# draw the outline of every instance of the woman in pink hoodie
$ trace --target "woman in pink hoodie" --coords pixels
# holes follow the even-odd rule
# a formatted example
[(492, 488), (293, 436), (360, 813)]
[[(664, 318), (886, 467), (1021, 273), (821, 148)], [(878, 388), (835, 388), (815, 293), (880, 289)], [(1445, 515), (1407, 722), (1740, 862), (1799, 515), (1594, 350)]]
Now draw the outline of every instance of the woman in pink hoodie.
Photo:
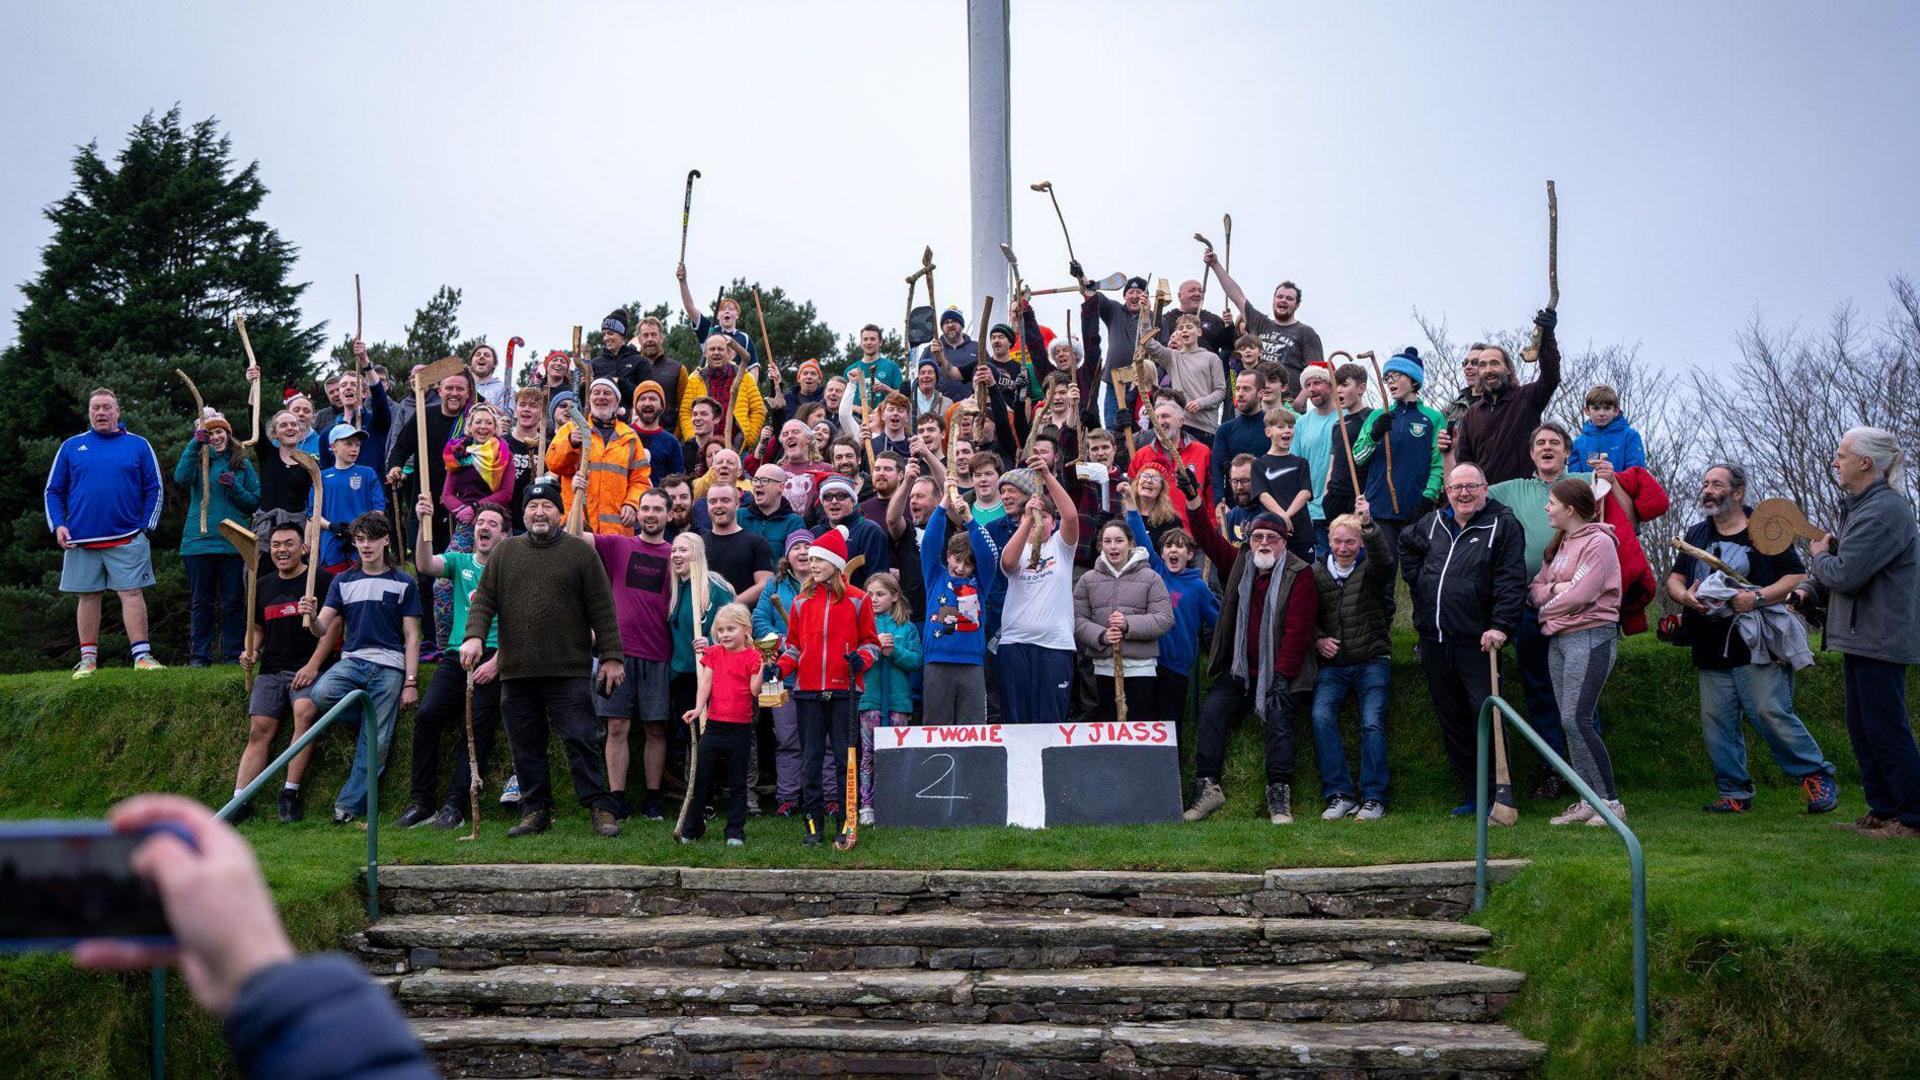
[[(1615, 660), (1622, 592), (1622, 575), (1619, 542), (1612, 527), (1599, 521), (1600, 511), (1588, 482), (1564, 477), (1550, 488), (1545, 512), (1557, 532), (1546, 548), (1541, 569), (1530, 585), (1529, 602), (1538, 609), (1542, 633), (1549, 635), (1549, 673), (1566, 728), (1571, 767), (1617, 817), (1624, 818), (1625, 808), (1618, 800), (1612, 768), (1597, 725), (1597, 703)], [(1590, 804), (1582, 799), (1551, 820), (1551, 824), (1606, 824)]]

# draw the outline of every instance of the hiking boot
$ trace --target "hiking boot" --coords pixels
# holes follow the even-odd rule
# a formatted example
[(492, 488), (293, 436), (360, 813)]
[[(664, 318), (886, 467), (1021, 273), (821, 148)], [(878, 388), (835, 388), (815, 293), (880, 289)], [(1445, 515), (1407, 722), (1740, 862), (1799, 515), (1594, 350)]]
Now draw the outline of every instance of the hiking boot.
[(516, 838), (547, 832), (551, 827), (551, 812), (543, 809), (528, 812), (522, 818), (519, 823), (508, 830), (506, 835), (510, 838)]
[(498, 801), (504, 805), (517, 805), (521, 800), (521, 794), (516, 774), (508, 778)]
[(452, 829), (457, 828), (466, 823), (466, 814), (462, 809), (450, 804), (442, 807), (425, 825), (430, 828), (437, 829)]
[(1857, 819), (1850, 821), (1833, 823), (1832, 828), (1850, 831), (1865, 831), (1878, 829), (1892, 819), (1879, 818), (1870, 812)]
[(303, 800), (299, 791), (282, 787), (277, 803), (277, 815), (280, 823), (285, 824), (301, 821), (304, 815)]
[(140, 671), (155, 671), (166, 670), (165, 666), (149, 655), (140, 657), (133, 662), (133, 669)]
[(622, 831), (618, 821), (610, 810), (599, 807), (594, 807), (590, 814), (592, 828), (595, 833), (601, 837), (610, 838), (618, 837)]
[[(1624, 804), (1617, 800), (1606, 800), (1606, 807), (1618, 820), (1625, 822), (1626, 812)], [(1595, 810), (1585, 823), (1589, 826), (1610, 827), (1610, 823)]]
[(1862, 830), (1861, 835), (1882, 839), (1899, 839), (1920, 837), (1920, 829), (1905, 823), (1896, 819), (1887, 821), (1877, 828), (1869, 830)]
[(1270, 821), (1273, 825), (1292, 825), (1290, 785), (1285, 783), (1268, 784), (1266, 798)]
[(95, 674), (98, 668), (97, 659), (84, 657), (73, 667), (71, 678), (77, 680), (88, 678)]
[(1829, 812), (1837, 808), (1838, 802), (1837, 784), (1830, 774), (1818, 773), (1802, 778), (1801, 787), (1807, 798), (1807, 814), (1819, 814)]
[(1226, 796), (1217, 781), (1211, 778), (1201, 778), (1196, 781), (1195, 794), (1192, 803), (1182, 814), (1184, 821), (1197, 822), (1203, 820), (1226, 805)]
[(433, 812), (417, 801), (409, 804), (396, 820), (395, 827), (411, 829), (427, 823), (433, 817)]
[(1557, 773), (1549, 772), (1540, 781), (1533, 793), (1535, 799), (1550, 801), (1557, 800), (1565, 795), (1568, 788), (1563, 778)]
[(863, 827), (873, 826), (875, 823), (875, 815), (874, 811), (871, 807), (861, 808), (858, 814), (858, 824)]
[(613, 804), (611, 812), (616, 820), (623, 821), (631, 816), (631, 810), (624, 790), (610, 792), (609, 797)]
[(1360, 804), (1350, 796), (1344, 795), (1334, 795), (1328, 797), (1325, 802), (1325, 808), (1321, 816), (1322, 820), (1331, 821), (1338, 820), (1353, 814), (1359, 809)]
[(1363, 802), (1354, 819), (1358, 821), (1371, 821), (1378, 820), (1386, 814), (1386, 806), (1381, 800), (1369, 799)]
[(1583, 823), (1593, 819), (1597, 816), (1593, 807), (1584, 800), (1580, 800), (1568, 806), (1564, 812), (1549, 819), (1549, 825), (1560, 826)]
[(1704, 812), (1715, 814), (1744, 814), (1750, 810), (1753, 802), (1751, 798), (1742, 799), (1722, 795), (1713, 802), (1703, 807)]

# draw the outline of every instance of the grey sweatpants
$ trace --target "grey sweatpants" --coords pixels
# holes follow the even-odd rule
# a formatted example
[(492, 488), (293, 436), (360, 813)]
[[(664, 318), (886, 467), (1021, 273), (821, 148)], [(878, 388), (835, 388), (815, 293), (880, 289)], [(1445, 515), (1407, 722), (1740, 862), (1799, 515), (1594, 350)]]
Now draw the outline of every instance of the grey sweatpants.
[(1548, 669), (1567, 740), (1571, 768), (1602, 798), (1612, 801), (1618, 798), (1609, 757), (1597, 725), (1597, 702), (1615, 661), (1618, 631), (1615, 625), (1560, 632), (1549, 639)]
[(984, 669), (981, 665), (931, 662), (923, 666), (923, 722), (928, 725), (940, 726), (960, 724), (976, 724), (985, 722), (987, 698)]

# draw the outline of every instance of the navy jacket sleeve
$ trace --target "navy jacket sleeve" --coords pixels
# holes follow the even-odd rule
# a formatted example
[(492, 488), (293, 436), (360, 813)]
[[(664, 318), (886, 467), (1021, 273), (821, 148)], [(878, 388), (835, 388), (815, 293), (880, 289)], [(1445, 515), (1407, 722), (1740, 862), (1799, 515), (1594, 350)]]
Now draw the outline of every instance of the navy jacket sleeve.
[(1528, 576), (1526, 572), (1523, 532), (1516, 519), (1509, 514), (1501, 518), (1492, 558), (1493, 629), (1499, 629), (1511, 638), (1517, 631), (1526, 603)]
[(434, 1080), (438, 1075), (388, 993), (372, 981), (357, 964), (341, 955), (319, 955), (275, 965), (258, 972), (245, 983), (223, 1026), (241, 1075), (289, 1080)]

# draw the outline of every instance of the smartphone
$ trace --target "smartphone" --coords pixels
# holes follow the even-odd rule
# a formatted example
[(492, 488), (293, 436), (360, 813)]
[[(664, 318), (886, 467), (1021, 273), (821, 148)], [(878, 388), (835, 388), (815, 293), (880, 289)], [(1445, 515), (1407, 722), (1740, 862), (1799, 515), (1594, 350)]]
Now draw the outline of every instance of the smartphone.
[[(163, 946), (175, 944), (156, 890), (130, 867), (132, 854), (153, 832), (118, 833), (103, 821), (44, 820), (0, 823), (0, 952), (65, 950), (81, 939), (106, 938)], [(161, 826), (186, 841), (185, 830)]]

